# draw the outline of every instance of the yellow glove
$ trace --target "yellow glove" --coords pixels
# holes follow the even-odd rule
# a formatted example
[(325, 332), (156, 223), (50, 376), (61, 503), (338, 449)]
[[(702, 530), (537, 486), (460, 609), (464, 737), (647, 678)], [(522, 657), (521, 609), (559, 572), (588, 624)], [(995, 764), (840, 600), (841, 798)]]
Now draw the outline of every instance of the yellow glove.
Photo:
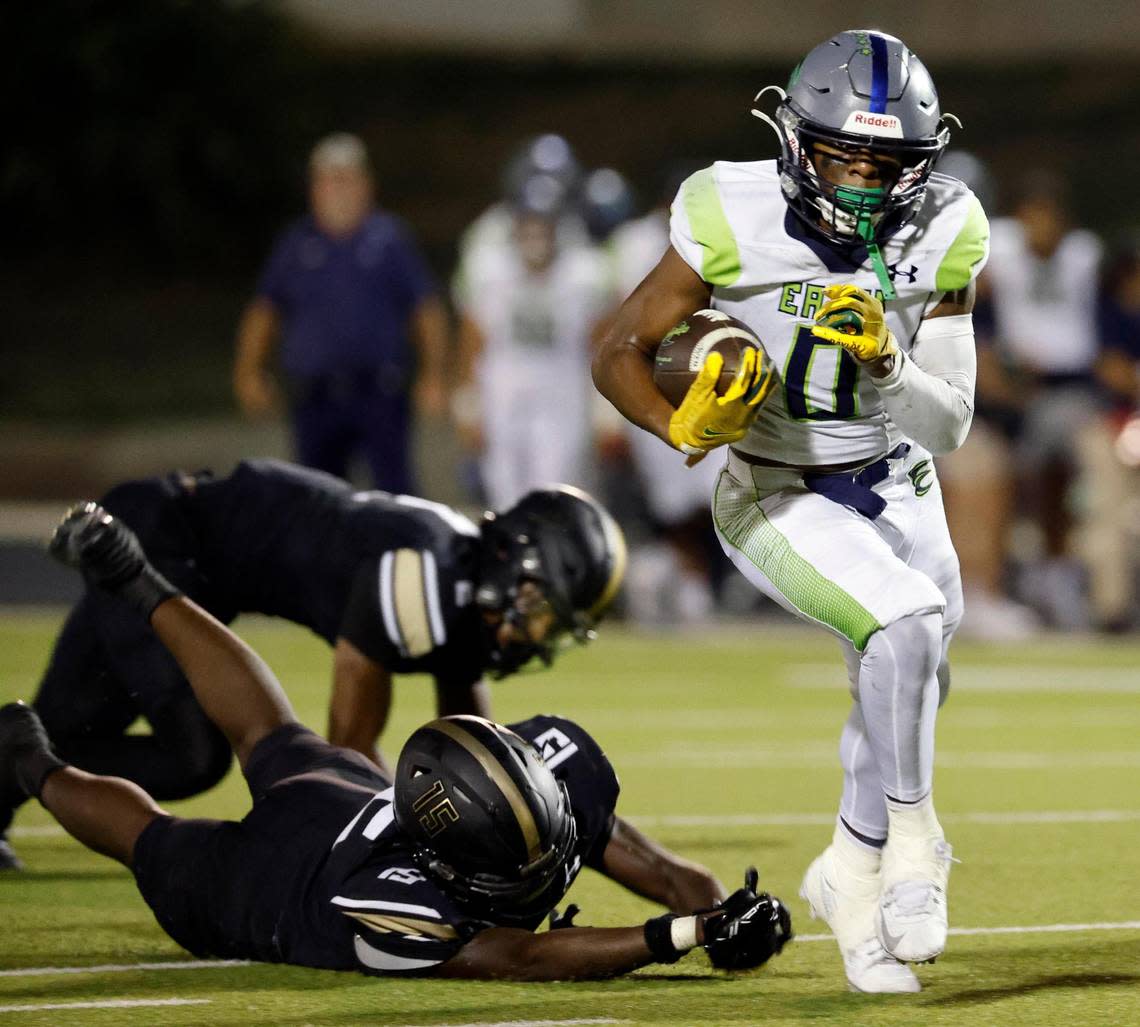
[(897, 342), (886, 324), (883, 305), (876, 297), (853, 285), (828, 286), (825, 291), (827, 300), (816, 316), (816, 325), (812, 327), (812, 335), (841, 346), (860, 362), (869, 363), (898, 353)]
[(748, 348), (743, 356), (739, 370), (723, 396), (716, 395), (715, 387), (723, 367), (723, 356), (715, 350), (708, 355), (700, 373), (690, 386), (680, 406), (671, 417), (669, 424), (669, 440), (675, 448), (691, 456), (701, 455), (718, 446), (737, 441), (743, 437), (757, 415), (761, 404), (774, 386), (776, 375), (770, 361), (753, 348)]

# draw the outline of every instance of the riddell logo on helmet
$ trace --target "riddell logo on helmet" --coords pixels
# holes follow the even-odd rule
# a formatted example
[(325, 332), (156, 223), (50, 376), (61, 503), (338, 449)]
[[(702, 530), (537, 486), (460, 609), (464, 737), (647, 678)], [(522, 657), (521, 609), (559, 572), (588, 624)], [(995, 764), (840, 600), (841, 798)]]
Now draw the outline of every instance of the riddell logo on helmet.
[(903, 134), (900, 120), (896, 116), (859, 111), (854, 111), (848, 117), (843, 127), (844, 131), (862, 134), (896, 138), (902, 138)]

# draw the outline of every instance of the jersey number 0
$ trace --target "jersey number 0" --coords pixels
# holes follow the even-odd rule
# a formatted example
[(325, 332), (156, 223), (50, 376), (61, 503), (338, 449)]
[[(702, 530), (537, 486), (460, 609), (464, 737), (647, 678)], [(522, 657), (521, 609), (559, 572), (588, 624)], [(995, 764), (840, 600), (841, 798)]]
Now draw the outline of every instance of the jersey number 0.
[[(796, 420), (845, 420), (858, 415), (858, 403), (856, 391), (859, 369), (853, 357), (836, 345), (824, 341), (811, 334), (811, 324), (798, 324), (795, 329), (783, 377), (786, 398), (789, 415)], [(834, 363), (829, 359), (827, 370), (817, 364), (816, 358), (821, 353), (834, 354)]]

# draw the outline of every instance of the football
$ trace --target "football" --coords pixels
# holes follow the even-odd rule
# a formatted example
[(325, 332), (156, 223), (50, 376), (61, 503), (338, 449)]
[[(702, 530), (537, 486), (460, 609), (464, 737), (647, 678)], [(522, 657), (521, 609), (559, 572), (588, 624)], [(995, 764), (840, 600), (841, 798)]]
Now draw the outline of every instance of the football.
[(741, 321), (721, 311), (705, 309), (696, 312), (675, 326), (662, 340), (657, 350), (654, 365), (654, 384), (674, 408), (679, 407), (690, 386), (699, 373), (708, 355), (715, 350), (722, 355), (724, 363), (716, 388), (719, 395), (727, 390), (740, 366), (746, 349), (751, 348), (764, 353), (763, 345), (755, 334)]

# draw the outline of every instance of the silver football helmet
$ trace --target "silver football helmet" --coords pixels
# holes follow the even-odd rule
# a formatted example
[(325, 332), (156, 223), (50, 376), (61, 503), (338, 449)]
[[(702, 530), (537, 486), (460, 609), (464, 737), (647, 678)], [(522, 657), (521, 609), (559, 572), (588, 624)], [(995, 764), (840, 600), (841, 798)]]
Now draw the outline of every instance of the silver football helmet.
[[(772, 90), (780, 97), (773, 116), (754, 108), (752, 113), (775, 128), (782, 151), (778, 162), (782, 192), (792, 212), (809, 226), (835, 243), (856, 245), (881, 242), (914, 216), (921, 204), (933, 166), (949, 142), (948, 120), (958, 123), (952, 115), (942, 115), (933, 81), (923, 63), (898, 38), (873, 30), (845, 30), (811, 50), (792, 73), (786, 90), (771, 85), (756, 95), (755, 103)], [(830, 184), (820, 176), (812, 159), (816, 142), (843, 150), (866, 148), (899, 161), (898, 177), (886, 187), (872, 188)]]

